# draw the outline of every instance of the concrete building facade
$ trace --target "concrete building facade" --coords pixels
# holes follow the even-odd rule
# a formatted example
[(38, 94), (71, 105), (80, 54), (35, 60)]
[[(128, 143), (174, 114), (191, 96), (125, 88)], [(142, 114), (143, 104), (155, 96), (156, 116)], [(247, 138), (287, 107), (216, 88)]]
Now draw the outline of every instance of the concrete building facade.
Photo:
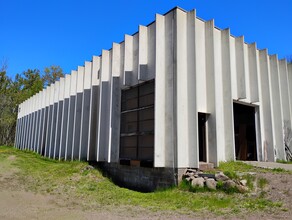
[[(210, 162), (217, 166), (220, 161), (243, 160), (274, 161), (278, 159), (285, 160), (285, 140), (291, 129), (292, 101), (292, 64), (288, 64), (285, 59), (279, 60), (277, 55), (269, 55), (267, 49), (261, 50), (257, 49), (256, 44), (246, 44), (243, 37), (233, 37), (228, 29), (222, 30), (216, 27), (213, 20), (207, 21), (197, 18), (195, 10), (187, 12), (179, 8), (175, 8), (163, 15), (157, 14), (154, 22), (146, 26), (139, 26), (138, 32), (132, 35), (126, 35), (122, 43), (113, 43), (111, 50), (103, 50), (100, 56), (93, 56), (92, 61), (85, 64), (24, 102), (20, 104), (17, 123), (15, 148), (32, 150), (50, 158), (70, 160), (84, 160), (101, 162), (103, 167), (110, 173), (118, 173), (126, 170), (138, 178), (116, 177), (122, 182), (139, 181), (139, 174), (144, 178), (155, 172), (155, 178), (147, 178), (157, 187), (175, 183), (179, 169), (189, 167), (198, 168), (200, 161)], [(158, 182), (158, 172), (161, 177)]]

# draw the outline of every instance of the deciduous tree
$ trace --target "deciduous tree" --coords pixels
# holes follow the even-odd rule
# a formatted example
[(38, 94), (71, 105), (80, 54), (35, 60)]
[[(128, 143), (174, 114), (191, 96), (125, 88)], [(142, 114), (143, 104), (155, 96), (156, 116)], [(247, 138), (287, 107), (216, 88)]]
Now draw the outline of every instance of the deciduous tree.
[(64, 74), (62, 68), (59, 66), (51, 65), (50, 67), (46, 67), (44, 70), (44, 74), (42, 78), (43, 78), (43, 83), (45, 87), (55, 82), (55, 81), (61, 79), (59, 78), (64, 76)]

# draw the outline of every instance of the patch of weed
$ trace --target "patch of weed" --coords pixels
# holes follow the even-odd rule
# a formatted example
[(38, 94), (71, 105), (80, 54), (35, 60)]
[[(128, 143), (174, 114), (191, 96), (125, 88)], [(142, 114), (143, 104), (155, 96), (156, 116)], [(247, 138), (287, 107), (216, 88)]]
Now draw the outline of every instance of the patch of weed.
[(244, 202), (243, 205), (246, 208), (252, 210), (261, 210), (271, 208), (277, 208), (282, 207), (282, 203), (280, 202), (273, 202), (269, 200), (262, 198), (258, 198), (254, 200), (251, 200), (251, 199)]
[(231, 179), (238, 179), (239, 177), (235, 171), (231, 170), (232, 171), (227, 170), (223, 172), (223, 173)]
[(262, 189), (268, 184), (268, 180), (266, 178), (262, 178), (262, 177), (258, 179), (257, 182), (257, 186), (261, 189)]
[(246, 186), (251, 190), (253, 190), (254, 186), (255, 176), (247, 173), (248, 174), (244, 174), (242, 177), (242, 179), (245, 179), (247, 181)]
[(276, 172), (280, 172), (281, 173), (287, 171), (282, 168), (273, 168), (272, 171), (278, 173)]

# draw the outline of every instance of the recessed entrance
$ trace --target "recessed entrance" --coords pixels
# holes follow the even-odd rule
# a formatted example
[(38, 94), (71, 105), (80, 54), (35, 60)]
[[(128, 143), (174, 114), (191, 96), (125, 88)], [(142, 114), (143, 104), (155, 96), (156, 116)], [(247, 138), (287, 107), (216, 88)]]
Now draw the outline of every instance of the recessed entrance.
[(255, 119), (255, 109), (254, 107), (236, 103), (233, 104), (234, 118), (234, 126), (235, 146), (235, 150), (236, 160), (257, 160), (256, 134)]
[(206, 148), (206, 126), (207, 114), (202, 113), (198, 113), (198, 126), (199, 144), (199, 161), (201, 161), (206, 162), (207, 160), (206, 153), (207, 155)]

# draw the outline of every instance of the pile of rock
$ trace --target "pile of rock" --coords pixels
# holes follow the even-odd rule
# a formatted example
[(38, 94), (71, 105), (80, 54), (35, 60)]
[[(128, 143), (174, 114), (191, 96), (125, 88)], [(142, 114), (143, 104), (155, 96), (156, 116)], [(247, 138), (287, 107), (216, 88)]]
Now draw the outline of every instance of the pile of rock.
[(186, 169), (182, 177), (182, 179), (187, 181), (190, 182), (193, 187), (196, 187), (201, 188), (206, 187), (212, 190), (216, 190), (219, 182), (222, 185), (223, 189), (227, 189), (234, 188), (238, 189), (238, 191), (243, 192), (249, 191), (246, 185), (247, 181), (243, 179), (244, 180), (233, 180), (231, 179), (222, 172), (219, 172), (215, 174), (210, 174), (204, 173), (201, 171), (194, 169)]

